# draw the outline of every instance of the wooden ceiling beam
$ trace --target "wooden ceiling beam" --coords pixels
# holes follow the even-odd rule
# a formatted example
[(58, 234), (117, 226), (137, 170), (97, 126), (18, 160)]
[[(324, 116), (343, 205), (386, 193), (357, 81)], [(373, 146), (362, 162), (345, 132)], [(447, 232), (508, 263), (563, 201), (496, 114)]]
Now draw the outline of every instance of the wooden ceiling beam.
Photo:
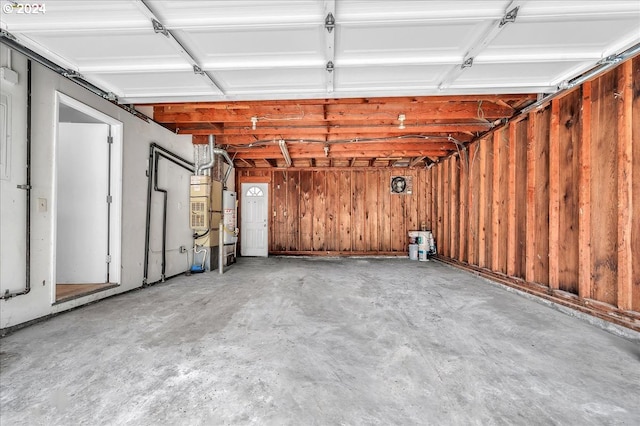
[(491, 102), (503, 101), (508, 102), (519, 102), (537, 99), (537, 94), (500, 94), (498, 95), (452, 95), (430, 96), (404, 97), (358, 98), (351, 98), (315, 99), (250, 101), (199, 102), (177, 103), (155, 103), (147, 106), (153, 106), (158, 109), (163, 109), (168, 111), (181, 112), (207, 108), (225, 110), (246, 110), (252, 107), (273, 107), (285, 105), (331, 105), (342, 104), (346, 105), (369, 104), (400, 103), (458, 102), (471, 102), (480, 100)]
[(233, 110), (204, 108), (193, 111), (183, 112), (165, 111), (154, 111), (154, 120), (161, 123), (185, 122), (190, 123), (210, 122), (219, 123), (246, 123), (252, 127), (252, 117), (257, 117), (256, 127), (259, 127), (261, 123), (290, 121), (315, 120), (324, 120), (324, 111), (321, 105), (312, 105), (303, 107), (295, 105), (291, 106), (284, 105), (267, 108), (253, 108), (245, 110)]
[(154, 109), (154, 120), (161, 123), (201, 123), (205, 122), (216, 123), (244, 123), (249, 126), (253, 126), (252, 117), (257, 117), (256, 127), (269, 123), (304, 121), (312, 120), (327, 121), (342, 120), (383, 119), (392, 120), (402, 113), (406, 116), (406, 124), (419, 120), (448, 119), (468, 119), (472, 118), (493, 119), (513, 116), (515, 110), (499, 98), (493, 101), (474, 100), (470, 101), (460, 101), (398, 102), (364, 103), (348, 105), (344, 103), (324, 105), (276, 105), (265, 107), (255, 106), (249, 102), (250, 109), (229, 109), (203, 108), (186, 111), (168, 107)]
[(330, 145), (330, 155), (336, 152), (353, 151), (373, 152), (380, 151), (386, 151), (390, 149), (399, 150), (415, 151), (426, 150), (456, 150), (456, 145), (452, 142), (443, 141), (397, 142), (392, 142), (353, 143), (341, 144), (334, 144)]
[[(299, 138), (283, 138), (289, 143), (297, 145), (318, 145), (322, 146), (326, 141), (331, 146), (343, 145), (348, 146), (375, 146), (376, 144), (389, 145), (419, 144), (425, 146), (429, 146), (445, 144), (455, 150), (454, 142), (447, 139), (448, 134), (439, 134), (441, 135), (418, 136), (413, 137), (409, 135), (400, 136), (394, 135), (392, 136), (380, 135), (380, 138), (360, 138), (356, 136), (352, 138), (340, 138), (336, 136), (325, 137), (324, 135), (309, 135)], [(242, 137), (216, 136), (216, 146), (234, 147), (232, 146), (247, 147), (252, 144), (257, 145), (277, 145), (281, 138), (277, 138), (273, 137), (256, 140), (249, 137)], [(193, 137), (193, 144), (208, 144), (208, 138), (202, 135)], [(463, 142), (470, 140), (470, 135), (453, 134), (452, 136), (457, 140)]]
[(412, 158), (409, 163), (409, 167), (413, 167), (417, 164), (422, 161), (427, 157), (425, 156), (420, 156), (418, 157)]
[(254, 130), (249, 127), (230, 127), (219, 125), (214, 125), (210, 127), (201, 126), (197, 127), (190, 123), (174, 123), (180, 134), (204, 135), (247, 136), (254, 136), (259, 139), (267, 137), (280, 136), (286, 138), (298, 137), (313, 133), (325, 133), (331, 135), (360, 137), (384, 134), (390, 135), (433, 133), (463, 133), (484, 132), (491, 128), (491, 123), (477, 123), (446, 125), (448, 124), (429, 124), (405, 125), (405, 129), (399, 129), (397, 125), (380, 124), (374, 123), (367, 125), (359, 125), (355, 126), (345, 125), (320, 125), (278, 126), (264, 127)]
[[(456, 147), (455, 143), (446, 141), (414, 141), (384, 142), (364, 142), (342, 143), (329, 144), (329, 156), (337, 152), (366, 152), (387, 151), (391, 149), (399, 151), (442, 150), (455, 151)], [(291, 156), (304, 152), (313, 152), (325, 156), (324, 145), (320, 143), (301, 143), (291, 142), (286, 145)], [(279, 144), (277, 142), (263, 145), (245, 146), (227, 146), (227, 151), (232, 152), (271, 151), (281, 153)]]
[[(355, 157), (357, 162), (359, 158), (383, 157), (393, 157), (406, 158), (423, 156), (436, 157), (445, 156), (451, 152), (447, 150), (430, 149), (414, 150), (407, 150), (387, 149), (387, 150), (374, 151), (370, 152), (354, 151), (335, 152), (330, 154), (328, 158), (350, 159)], [(275, 150), (270, 147), (272, 149), (266, 149), (242, 151), (228, 151), (234, 154), (236, 159), (250, 159), (254, 160), (267, 159), (274, 160), (281, 157), (281, 153), (279, 149)], [(313, 158), (317, 161), (325, 159), (324, 152), (310, 151), (305, 151), (291, 154), (292, 159)]]
[(421, 104), (400, 104), (362, 105), (346, 108), (342, 105), (328, 105), (327, 110), (327, 119), (332, 121), (361, 119), (390, 118), (397, 117), (401, 114), (405, 114), (405, 126), (416, 121), (442, 119), (494, 119), (510, 117), (515, 113), (514, 109), (493, 103), (477, 101), (478, 102), (437, 102)]
[(244, 114), (238, 114), (227, 111), (214, 110), (177, 113), (168, 113), (154, 114), (154, 120), (161, 124), (178, 123), (201, 123), (218, 124), (223, 123), (227, 125), (231, 123), (252, 129), (253, 125), (252, 118), (257, 116), (256, 130), (262, 127), (271, 127), (275, 125), (306, 125), (310, 120), (322, 122), (340, 122), (381, 120), (399, 125), (397, 119), (400, 114), (405, 114), (405, 126), (412, 125), (418, 125), (422, 122), (437, 120), (456, 120), (465, 119), (492, 120), (511, 117), (516, 111), (512, 108), (490, 103), (448, 103), (428, 104), (418, 106), (398, 105), (362, 105), (347, 108), (343, 105), (331, 105), (327, 107), (326, 118), (324, 113), (318, 113), (300, 112), (297, 116), (286, 113), (274, 113), (261, 117), (259, 112), (248, 112)]

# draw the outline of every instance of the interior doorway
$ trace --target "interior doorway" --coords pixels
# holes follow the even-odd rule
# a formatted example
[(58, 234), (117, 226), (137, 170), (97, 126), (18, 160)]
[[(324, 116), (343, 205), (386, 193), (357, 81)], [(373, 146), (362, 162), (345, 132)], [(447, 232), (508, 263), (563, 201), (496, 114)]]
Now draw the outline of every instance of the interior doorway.
[(52, 303), (59, 303), (116, 286), (120, 283), (121, 221), (122, 127), (121, 123), (65, 95), (57, 93), (57, 134), (55, 146), (54, 213), (54, 244), (53, 257), (55, 290), (52, 296)]
[(247, 256), (268, 257), (268, 189), (269, 185), (266, 183), (242, 183), (241, 188), (242, 192), (241, 211), (241, 226), (240, 230), (241, 240), (241, 256)]

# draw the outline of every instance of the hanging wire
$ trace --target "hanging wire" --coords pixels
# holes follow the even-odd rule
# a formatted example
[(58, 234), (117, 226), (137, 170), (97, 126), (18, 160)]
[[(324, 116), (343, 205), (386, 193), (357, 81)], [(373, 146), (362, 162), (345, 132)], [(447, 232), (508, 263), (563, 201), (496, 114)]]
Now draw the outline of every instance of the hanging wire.
[[(437, 140), (445, 140), (459, 143), (460, 142), (450, 136), (434, 135), (402, 135), (400, 136), (383, 137), (373, 138), (363, 138), (339, 139), (330, 141), (315, 139), (281, 139), (287, 142), (296, 143), (321, 144), (325, 145), (357, 143), (367, 143), (391, 141), (395, 140), (410, 139)], [(277, 144), (278, 142), (274, 139), (264, 139), (245, 144), (233, 144), (234, 147), (250, 148)]]
[(482, 107), (483, 100), (479, 100), (478, 103), (477, 113), (477, 117), (482, 120), (484, 120), (485, 119), (485, 115), (483, 110)]

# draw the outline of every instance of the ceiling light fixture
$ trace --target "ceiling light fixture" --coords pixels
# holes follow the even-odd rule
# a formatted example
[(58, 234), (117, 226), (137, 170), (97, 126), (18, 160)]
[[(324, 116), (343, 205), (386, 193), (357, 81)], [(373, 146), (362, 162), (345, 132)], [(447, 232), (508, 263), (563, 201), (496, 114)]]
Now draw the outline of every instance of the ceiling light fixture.
[(398, 118), (399, 122), (399, 124), (398, 128), (401, 129), (405, 129), (405, 127), (404, 122), (406, 118), (405, 114), (399, 114)]
[(252, 118), (251, 116), (252, 130), (256, 130), (258, 119), (258, 117), (257, 116), (253, 116)]
[(289, 167), (292, 165), (292, 161), (286, 144), (285, 140), (281, 139), (279, 141), (279, 145), (287, 167)]

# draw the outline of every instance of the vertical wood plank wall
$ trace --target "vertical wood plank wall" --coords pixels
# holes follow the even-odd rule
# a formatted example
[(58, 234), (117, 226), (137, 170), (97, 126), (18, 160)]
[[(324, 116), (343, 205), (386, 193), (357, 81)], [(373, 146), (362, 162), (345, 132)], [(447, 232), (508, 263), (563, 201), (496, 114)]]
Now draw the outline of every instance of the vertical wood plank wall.
[[(451, 205), (444, 207), (433, 197), (435, 215), (445, 226), (433, 226), (437, 241), (450, 241), (450, 246), (465, 247), (468, 252), (441, 250), (441, 255), (472, 265), (611, 305), (627, 311), (640, 311), (640, 56), (600, 77), (472, 144), (460, 158), (448, 158), (430, 170), (433, 193), (460, 194), (451, 198)], [(442, 172), (448, 169), (457, 174), (455, 179), (439, 181)], [(454, 217), (461, 222), (454, 226)]]
[[(287, 254), (386, 254), (407, 256), (408, 252), (408, 231), (419, 230), (423, 223), (428, 227), (435, 223), (432, 219), (432, 203), (430, 197), (435, 194), (445, 203), (458, 202), (456, 197), (444, 197), (444, 191), (432, 188), (430, 171), (426, 169), (353, 168), (327, 169), (243, 169), (237, 173), (238, 182), (270, 182), (270, 215), (269, 252)], [(411, 195), (390, 194), (390, 178), (395, 175), (412, 176), (413, 189)], [(438, 181), (442, 186), (454, 181), (442, 175)], [(440, 211), (441, 228), (444, 228), (444, 216), (449, 221), (450, 215)]]

